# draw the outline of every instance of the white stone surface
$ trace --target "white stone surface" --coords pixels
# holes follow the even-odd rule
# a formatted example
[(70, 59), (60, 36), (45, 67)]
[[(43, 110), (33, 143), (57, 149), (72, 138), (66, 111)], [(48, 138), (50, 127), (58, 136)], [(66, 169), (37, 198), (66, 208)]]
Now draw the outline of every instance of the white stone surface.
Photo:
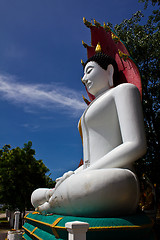
[(18, 230), (16, 231), (8, 231), (7, 239), (10, 240), (22, 240), (22, 231)]
[(14, 214), (14, 220), (15, 218), (14, 223), (14, 229), (17, 230), (19, 229), (19, 224), (20, 216), (20, 212), (18, 211), (17, 210)]
[(86, 233), (89, 227), (89, 224), (85, 222), (75, 221), (71, 222), (67, 222), (65, 225), (66, 229), (67, 227), (68, 235), (68, 240), (86, 240)]
[(146, 153), (146, 143), (140, 95), (136, 86), (128, 83), (119, 85), (113, 88), (113, 76), (114, 70), (111, 64), (106, 70), (102, 69), (96, 62), (88, 62), (84, 71), (84, 76), (82, 80), (85, 84), (88, 91), (96, 97), (86, 109), (81, 118), (81, 123), (83, 138), (83, 155), (84, 165), (75, 171), (70, 171), (64, 174), (61, 178), (57, 179), (57, 183), (54, 190), (45, 189), (37, 190), (32, 194), (32, 203), (40, 212), (45, 213), (53, 212), (58, 214), (62, 214), (78, 216), (97, 217), (110, 216), (114, 217), (120, 215), (135, 213), (139, 199), (139, 185), (132, 164)]

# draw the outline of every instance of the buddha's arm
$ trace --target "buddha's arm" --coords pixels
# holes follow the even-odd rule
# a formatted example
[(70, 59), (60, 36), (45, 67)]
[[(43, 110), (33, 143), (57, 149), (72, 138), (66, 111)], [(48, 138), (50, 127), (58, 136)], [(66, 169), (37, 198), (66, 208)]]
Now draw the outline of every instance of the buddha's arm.
[(127, 165), (137, 160), (146, 153), (146, 142), (144, 129), (142, 109), (141, 108), (141, 102), (138, 90), (134, 85), (129, 84), (125, 84), (118, 88), (118, 91), (114, 91), (114, 96), (120, 127), (122, 138), (122, 144), (121, 144), (101, 158), (96, 160), (96, 162), (83, 171), (94, 169), (100, 169), (116, 167), (122, 167)]

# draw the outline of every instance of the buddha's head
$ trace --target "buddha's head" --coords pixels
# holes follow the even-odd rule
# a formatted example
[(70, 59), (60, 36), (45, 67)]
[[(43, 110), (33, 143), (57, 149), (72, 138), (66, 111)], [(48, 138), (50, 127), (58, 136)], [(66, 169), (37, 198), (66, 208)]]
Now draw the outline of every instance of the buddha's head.
[(82, 81), (85, 85), (87, 89), (88, 92), (96, 97), (97, 96), (101, 93), (111, 88), (115, 85), (116, 85), (116, 81), (118, 77), (118, 69), (116, 61), (112, 58), (102, 53), (98, 53), (92, 57), (88, 59), (84, 66), (84, 75), (82, 79)]

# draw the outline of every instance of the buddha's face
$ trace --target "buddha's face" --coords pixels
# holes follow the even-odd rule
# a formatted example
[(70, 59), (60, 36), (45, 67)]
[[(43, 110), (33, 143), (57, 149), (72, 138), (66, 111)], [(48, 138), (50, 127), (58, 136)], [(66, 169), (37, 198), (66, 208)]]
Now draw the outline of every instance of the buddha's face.
[(113, 66), (111, 65), (108, 66), (107, 70), (105, 70), (99, 66), (96, 62), (92, 61), (91, 61), (87, 63), (84, 70), (84, 75), (82, 79), (82, 80), (86, 87), (89, 93), (90, 93), (95, 96), (104, 91), (107, 90), (113, 86)]

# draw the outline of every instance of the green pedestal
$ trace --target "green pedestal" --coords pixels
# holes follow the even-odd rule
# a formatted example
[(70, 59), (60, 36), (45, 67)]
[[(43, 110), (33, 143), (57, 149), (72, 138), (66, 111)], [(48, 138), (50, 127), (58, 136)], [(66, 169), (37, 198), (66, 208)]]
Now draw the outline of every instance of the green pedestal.
[(35, 239), (44, 240), (52, 240), (57, 239), (68, 240), (68, 233), (65, 227), (66, 222), (76, 221), (80, 221), (89, 223), (89, 229), (87, 233), (87, 240), (95, 240), (99, 239), (104, 240), (115, 240), (119, 239), (126, 240), (130, 239), (131, 240), (140, 240), (144, 239), (147, 240), (151, 240), (155, 239), (154, 234), (152, 230), (153, 223), (149, 217), (142, 213), (134, 215), (117, 218), (94, 218), (76, 217), (70, 216), (54, 215), (56, 214), (44, 216), (38, 213), (31, 213), (25, 216), (25, 223), (23, 227), (25, 231), (23, 238), (27, 240)]

